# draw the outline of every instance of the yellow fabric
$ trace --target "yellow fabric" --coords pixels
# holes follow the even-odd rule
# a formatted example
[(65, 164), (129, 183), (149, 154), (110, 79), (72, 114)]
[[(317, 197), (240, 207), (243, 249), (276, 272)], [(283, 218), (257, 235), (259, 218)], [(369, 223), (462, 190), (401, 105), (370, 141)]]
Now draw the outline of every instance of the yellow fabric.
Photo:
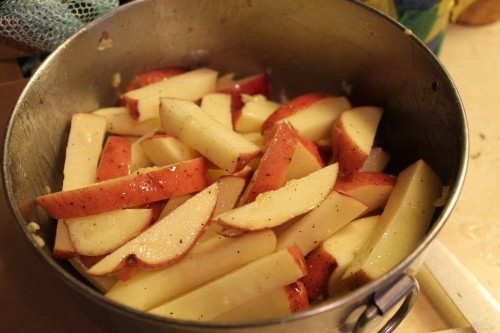
[(437, 11), (438, 18), (434, 24), (431, 31), (429, 33), (424, 42), (428, 42), (435, 38), (437, 35), (445, 30), (449, 22), (450, 12), (454, 6), (455, 0), (442, 0), (438, 6)]

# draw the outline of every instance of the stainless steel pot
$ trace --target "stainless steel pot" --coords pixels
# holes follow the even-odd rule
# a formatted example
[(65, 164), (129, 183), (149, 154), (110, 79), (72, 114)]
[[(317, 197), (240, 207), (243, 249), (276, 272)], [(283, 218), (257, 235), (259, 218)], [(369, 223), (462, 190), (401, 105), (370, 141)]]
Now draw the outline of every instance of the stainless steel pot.
[[(361, 331), (372, 319), (384, 315), (398, 299), (406, 299), (396, 316), (386, 327), (386, 331), (393, 329), (411, 306), (419, 288), (412, 278), (420, 266), (426, 249), (442, 227), (452, 210), (463, 184), (468, 157), (468, 137), (464, 111), (457, 92), (448, 75), (433, 54), (404, 27), (375, 11), (356, 2), (327, 0), (301, 1), (272, 0), (218, 1), (184, 0), (146, 0), (134, 2), (122, 7), (83, 29), (53, 53), (34, 75), (17, 104), (8, 125), (4, 148), (3, 173), (6, 195), (19, 225), (41, 257), (78, 296), (78, 300), (106, 326), (121, 331), (174, 332), (203, 332), (207, 331), (244, 332), (316, 332)], [(395, 172), (419, 158), (425, 159), (451, 188), (448, 204), (437, 212), (432, 227), (418, 248), (398, 266), (381, 278), (339, 299), (327, 301), (304, 312), (268, 321), (226, 325), (163, 319), (123, 307), (107, 299), (86, 283), (65, 263), (53, 259), (50, 254), (56, 225), (34, 203), (33, 198), (43, 193), (47, 185), (56, 191), (61, 185), (65, 146), (71, 113), (89, 111), (116, 103), (117, 91), (111, 84), (113, 74), (120, 72), (124, 82), (145, 70), (171, 65), (188, 67), (211, 66), (223, 73), (231, 71), (243, 75), (269, 70), (276, 97), (284, 91), (289, 97), (312, 91), (339, 93), (346, 83), (352, 86), (353, 103), (381, 105), (386, 109), (377, 141), (393, 155), (390, 169)], [(41, 226), (41, 234), (48, 244), (45, 248), (38, 248), (25, 227), (28, 221), (37, 221)], [(105, 36), (112, 41), (112, 47), (98, 47)]]

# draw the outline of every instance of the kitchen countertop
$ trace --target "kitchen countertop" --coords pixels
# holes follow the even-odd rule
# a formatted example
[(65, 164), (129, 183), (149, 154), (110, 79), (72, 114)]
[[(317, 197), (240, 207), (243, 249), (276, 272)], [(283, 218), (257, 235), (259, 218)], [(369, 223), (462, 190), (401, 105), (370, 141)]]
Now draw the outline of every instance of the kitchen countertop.
[[(470, 27), (453, 25), (448, 28), (440, 58), (457, 86), (466, 109), (469, 124), (471, 156), (467, 177), (463, 191), (456, 207), (439, 238), (481, 282), (496, 300), (500, 300), (500, 285), (495, 283), (500, 275), (500, 205), (496, 204), (500, 193), (500, 148), (500, 86), (497, 81), (500, 76), (500, 22), (482, 27)], [(2, 248), (0, 259), (0, 332), (104, 332), (82, 312), (68, 291), (33, 251), (9, 215), (3, 197), (0, 201), (0, 212), (3, 217), (0, 227), (0, 241)], [(419, 299), (414, 309), (397, 332), (424, 332), (451, 328), (443, 320), (428, 301), (423, 290), (424, 297)], [(0, 104), (0, 128), (4, 128), (13, 102), (2, 98)], [(8, 86), (0, 86), (0, 94), (7, 96), (17, 94), (25, 83), (24, 79)]]
[[(465, 183), (458, 202), (438, 238), (481, 283), (497, 302), (500, 300), (500, 286), (497, 282), (500, 276), (500, 206), (498, 202), (500, 195), (500, 86), (498, 82), (500, 75), (500, 22), (480, 27), (453, 25), (448, 27), (441, 54), (440, 59), (457, 87), (466, 111), (470, 140), (470, 158)], [(439, 310), (433, 309), (425, 294), (426, 290), (422, 288), (423, 296), (417, 301), (416, 308), (403, 323), (398, 332), (422, 332), (440, 330), (451, 328), (438, 315)]]
[(498, 202), (500, 194), (500, 21), (495, 24), (476, 28), (453, 26), (449, 29), (441, 56), (442, 61), (457, 86), (466, 110), (470, 135), (470, 155), (469, 166), (464, 187), (457, 205), (439, 237), (442, 242), (453, 252), (487, 289), (497, 301), (500, 300), (500, 285), (498, 281), (500, 277), (500, 206)]

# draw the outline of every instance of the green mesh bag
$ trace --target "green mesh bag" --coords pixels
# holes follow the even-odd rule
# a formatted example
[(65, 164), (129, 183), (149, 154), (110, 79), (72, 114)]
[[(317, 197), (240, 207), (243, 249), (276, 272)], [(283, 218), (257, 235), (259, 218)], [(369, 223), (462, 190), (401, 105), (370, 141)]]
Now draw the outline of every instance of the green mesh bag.
[(0, 36), (8, 40), (22, 44), (29, 47), (43, 51), (50, 52), (81, 28), (87, 23), (120, 5), (118, 0), (5, 0), (0, 2)]

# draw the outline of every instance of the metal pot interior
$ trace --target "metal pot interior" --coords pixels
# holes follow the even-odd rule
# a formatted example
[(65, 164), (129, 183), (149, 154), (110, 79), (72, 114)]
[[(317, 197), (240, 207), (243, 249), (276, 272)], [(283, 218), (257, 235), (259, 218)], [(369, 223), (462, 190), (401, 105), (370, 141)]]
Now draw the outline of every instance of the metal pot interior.
[[(143, 323), (201, 331), (209, 326), (151, 318), (108, 301), (84, 282), (69, 266), (52, 258), (51, 254), (56, 224), (34, 203), (33, 198), (45, 192), (46, 185), (54, 191), (61, 187), (65, 148), (71, 113), (93, 111), (99, 107), (115, 105), (118, 91), (111, 83), (114, 74), (120, 72), (123, 82), (144, 71), (164, 66), (198, 67), (209, 66), (223, 73), (234, 72), (241, 76), (264, 71), (269, 72), (275, 98), (285, 95), (291, 97), (318, 90), (341, 95), (346, 85), (352, 87), (351, 100), (356, 104), (384, 106), (385, 111), (376, 141), (393, 156), (388, 170), (395, 173), (419, 158), (425, 159), (451, 188), (449, 203), (436, 214), (433, 225), (422, 245), (405, 261), (385, 277), (343, 298), (289, 318), (245, 326), (249, 331), (288, 322), (295, 325), (299, 322), (315, 323), (319, 331), (324, 330), (321, 320), (335, 318), (331, 313), (344, 311), (367, 298), (370, 293), (398, 276), (424, 249), (443, 225), (457, 198), (464, 178), (468, 143), (464, 111), (454, 86), (444, 69), (426, 47), (397, 23), (358, 3), (347, 1), (317, 0), (313, 1), (255, 0), (240, 1), (146, 0), (128, 4), (93, 23), (69, 40), (50, 56), (36, 73), (23, 93), (11, 117), (5, 140), (3, 162), (4, 186), (13, 212), (22, 229), (28, 234), (24, 226), (28, 221), (37, 221), (42, 227), (41, 234), (48, 246), (37, 250), (46, 262), (55, 269), (67, 284), (105, 308)], [(97, 47), (105, 34), (113, 41), (112, 46), (101, 50)]]

